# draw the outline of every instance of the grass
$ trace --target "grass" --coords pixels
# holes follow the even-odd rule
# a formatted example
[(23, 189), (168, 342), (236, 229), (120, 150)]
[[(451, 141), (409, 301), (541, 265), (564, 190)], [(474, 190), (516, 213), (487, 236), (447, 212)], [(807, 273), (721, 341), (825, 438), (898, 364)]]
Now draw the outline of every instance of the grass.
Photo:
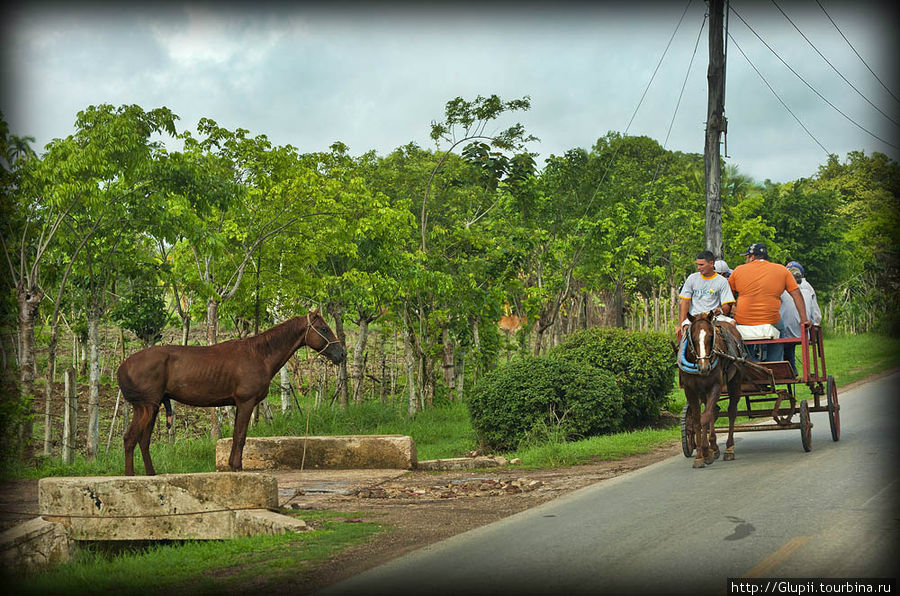
[(224, 541), (180, 541), (114, 550), (98, 545), (80, 547), (73, 561), (41, 573), (26, 577), (12, 578), (14, 593), (23, 594), (67, 593), (72, 594), (119, 593), (158, 593), (167, 592), (199, 594), (239, 593), (298, 582), (307, 570), (347, 547), (361, 543), (382, 529), (378, 524), (362, 522), (345, 523), (356, 514), (323, 511), (315, 512), (303, 511), (302, 518), (307, 521), (317, 520), (318, 529), (302, 533), (247, 537)]

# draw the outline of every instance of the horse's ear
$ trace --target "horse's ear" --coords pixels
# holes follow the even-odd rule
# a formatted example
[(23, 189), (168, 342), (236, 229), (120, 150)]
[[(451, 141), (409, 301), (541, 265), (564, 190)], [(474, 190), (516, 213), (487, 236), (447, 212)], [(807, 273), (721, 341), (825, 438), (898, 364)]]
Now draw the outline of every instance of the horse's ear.
[(693, 322), (695, 319), (695, 317), (689, 313), (688, 312), (687, 319), (691, 322)]

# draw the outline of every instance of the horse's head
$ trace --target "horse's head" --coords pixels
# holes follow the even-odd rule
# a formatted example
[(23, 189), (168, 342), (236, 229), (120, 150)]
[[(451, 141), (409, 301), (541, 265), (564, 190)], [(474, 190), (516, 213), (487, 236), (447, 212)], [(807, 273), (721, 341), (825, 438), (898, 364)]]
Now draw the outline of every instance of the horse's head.
[(327, 323), (317, 309), (307, 316), (308, 327), (305, 336), (305, 342), (308, 347), (325, 356), (336, 365), (346, 360), (346, 349), (335, 335)]
[(707, 375), (711, 371), (715, 345), (715, 327), (713, 323), (713, 314), (708, 312), (693, 316), (689, 314), (688, 317), (691, 323), (689, 330), (689, 346), (694, 355), (698, 373), (702, 375)]

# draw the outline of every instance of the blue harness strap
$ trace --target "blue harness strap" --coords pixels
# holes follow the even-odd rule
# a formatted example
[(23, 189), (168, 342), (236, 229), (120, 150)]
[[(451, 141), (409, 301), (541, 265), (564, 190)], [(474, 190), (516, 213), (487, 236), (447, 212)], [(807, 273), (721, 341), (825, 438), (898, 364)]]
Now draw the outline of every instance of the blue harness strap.
[[(681, 347), (679, 351), (678, 368), (688, 374), (700, 374), (699, 369), (696, 363), (689, 362), (686, 358), (686, 350), (689, 339), (689, 332), (685, 332), (681, 343)], [(718, 365), (718, 359), (714, 359), (710, 367), (710, 372)]]

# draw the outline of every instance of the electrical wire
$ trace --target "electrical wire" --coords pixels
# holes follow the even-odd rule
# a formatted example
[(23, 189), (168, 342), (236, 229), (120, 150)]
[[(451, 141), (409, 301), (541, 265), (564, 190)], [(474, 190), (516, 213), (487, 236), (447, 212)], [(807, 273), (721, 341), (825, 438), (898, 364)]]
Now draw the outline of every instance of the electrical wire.
[(811, 132), (803, 123), (795, 113), (791, 110), (752, 62), (733, 37), (729, 35), (733, 43), (738, 50), (747, 61), (753, 69), (760, 77), (773, 94), (783, 106), (813, 140), (827, 155), (832, 154), (824, 146)]
[(883, 111), (871, 101), (837, 69), (799, 28), (790, 18), (778, 4), (775, 0), (770, 0), (794, 28), (803, 38), (834, 71), (843, 80), (861, 97), (871, 106), (895, 125), (900, 126), (900, 124), (890, 116)]
[(826, 16), (844, 40), (877, 81), (879, 82), (884, 90), (894, 98), (894, 100), (900, 102), (900, 100), (885, 84), (862, 57), (853, 45), (847, 38), (830, 15), (818, 0), (815, 0)]
[[(732, 6), (732, 11), (772, 54), (813, 92), (828, 105), (851, 123), (861, 130), (874, 138), (895, 149), (900, 149), (900, 147), (880, 137), (867, 129), (858, 123), (834, 105), (809, 83), (780, 56), (749, 24)], [(736, 42), (732, 35), (731, 40)], [(749, 60), (745, 54), (741, 52), (745, 57)]]

